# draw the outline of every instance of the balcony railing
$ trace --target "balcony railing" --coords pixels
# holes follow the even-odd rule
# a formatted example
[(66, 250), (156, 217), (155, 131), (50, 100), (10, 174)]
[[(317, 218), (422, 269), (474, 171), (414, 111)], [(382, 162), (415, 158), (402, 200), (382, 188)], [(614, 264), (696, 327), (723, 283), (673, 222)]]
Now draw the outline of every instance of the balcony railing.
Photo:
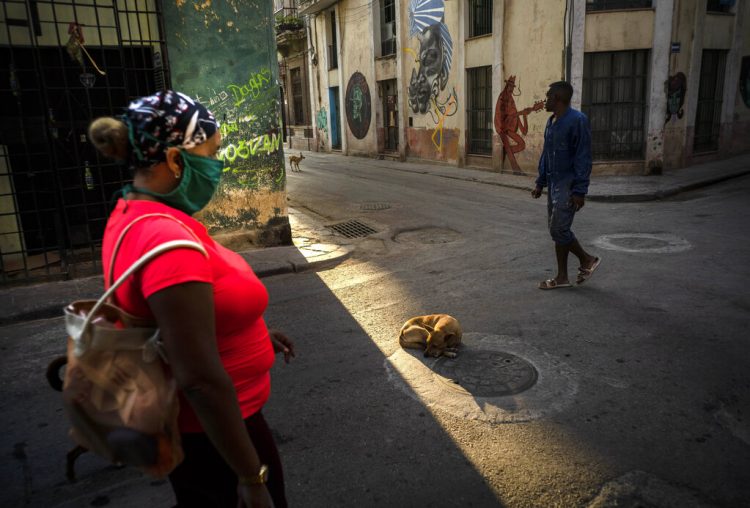
[(284, 7), (277, 10), (275, 14), (275, 25), (277, 34), (287, 31), (295, 31), (303, 28), (304, 24), (300, 16), (296, 7)]

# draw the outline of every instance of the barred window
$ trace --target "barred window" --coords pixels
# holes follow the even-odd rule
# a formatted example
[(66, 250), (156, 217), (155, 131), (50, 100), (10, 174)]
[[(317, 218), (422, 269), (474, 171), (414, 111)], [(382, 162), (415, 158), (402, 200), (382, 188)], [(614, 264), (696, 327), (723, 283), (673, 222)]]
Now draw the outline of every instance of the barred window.
[(301, 77), (301, 68), (299, 67), (291, 69), (290, 74), (293, 109), (294, 116), (293, 120), (296, 125), (303, 125), (307, 123), (305, 117), (302, 80)]
[(647, 116), (648, 50), (585, 53), (584, 58), (584, 69), (582, 99), (582, 110), (590, 120), (592, 135), (592, 155), (595, 160), (636, 160), (644, 158), (644, 129)]
[(380, 20), (381, 42), (381, 56), (386, 56), (396, 54), (396, 19), (395, 0), (380, 0)]
[(698, 95), (698, 102), (695, 125), (694, 148), (695, 152), (718, 150), (720, 121), (723, 99), (723, 91), (727, 52), (723, 50), (703, 50)]
[(490, 155), (492, 151), (492, 128), (493, 124), (492, 111), (492, 66), (487, 66), (467, 69), (468, 99), (467, 103), (469, 153), (473, 154)]
[(475, 37), (492, 33), (492, 0), (469, 0), (469, 37)]
[(587, 0), (586, 5), (586, 10), (589, 11), (612, 10), (646, 8), (652, 7), (652, 0)]
[(707, 0), (707, 12), (729, 13), (732, 12), (732, 8), (735, 4), (735, 0)]
[(328, 45), (328, 52), (329, 70), (337, 69), (338, 67), (337, 43), (336, 22), (336, 18), (335, 11), (330, 11), (331, 35), (331, 39), (332, 43)]

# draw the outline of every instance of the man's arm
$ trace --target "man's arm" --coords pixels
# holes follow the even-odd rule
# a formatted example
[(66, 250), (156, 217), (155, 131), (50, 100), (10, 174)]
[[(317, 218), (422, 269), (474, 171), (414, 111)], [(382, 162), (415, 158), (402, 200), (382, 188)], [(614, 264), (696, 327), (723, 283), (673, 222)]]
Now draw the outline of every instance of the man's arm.
[(589, 121), (584, 114), (578, 121), (573, 134), (574, 166), (574, 176), (572, 190), (572, 195), (585, 196), (588, 192), (592, 167), (591, 144), (591, 135)]
[(546, 185), (546, 145), (546, 134), (549, 127), (549, 121), (548, 121), (544, 131), (544, 137), (545, 141), (538, 165), (538, 176), (535, 182), (537, 189), (543, 189)]

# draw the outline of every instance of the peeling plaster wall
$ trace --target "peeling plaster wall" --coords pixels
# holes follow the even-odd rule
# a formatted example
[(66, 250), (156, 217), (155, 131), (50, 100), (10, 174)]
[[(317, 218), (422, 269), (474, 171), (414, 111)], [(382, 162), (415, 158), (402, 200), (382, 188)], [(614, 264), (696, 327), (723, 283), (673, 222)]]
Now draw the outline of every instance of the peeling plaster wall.
[(291, 237), (286, 204), (284, 159), (280, 128), (280, 97), (272, 5), (264, 0), (230, 0), (223, 2), (186, 2), (182, 0), (164, 1), (164, 15), (173, 87), (195, 97), (210, 109), (220, 122), (223, 140), (219, 157), (225, 165), (222, 181), (215, 197), (197, 217), (211, 233), (237, 249), (247, 243), (266, 245), (291, 244)]
[[(564, 75), (563, 53), (565, 2), (550, 2), (546, 0), (531, 0), (523, 2), (506, 2), (505, 12), (503, 53), (504, 57), (502, 69), (503, 81), (502, 86), (512, 76), (516, 76), (516, 87), (514, 100), (518, 111), (530, 107), (537, 101), (544, 100), (550, 83), (560, 80)], [(550, 114), (542, 110), (528, 114), (528, 133), (523, 137), (526, 149), (515, 154), (521, 173), (536, 174), (544, 140), (544, 129)], [(503, 171), (513, 171), (507, 159), (503, 165)]]
[(586, 14), (585, 47), (585, 52), (602, 51), (615, 51), (629, 49), (651, 49), (654, 36), (654, 10), (648, 9), (646, 10), (632, 10), (616, 12), (608, 12), (590, 13)]
[[(673, 16), (672, 29), (672, 41), (679, 42), (681, 46), (680, 52), (670, 54), (670, 68), (669, 75), (673, 76), (680, 72), (688, 76), (687, 91), (681, 117), (674, 115), (665, 123), (664, 132), (664, 165), (666, 169), (685, 166), (686, 159), (687, 128), (689, 121), (694, 123), (694, 111), (690, 120), (688, 97), (697, 92), (698, 81), (697, 76), (691, 76), (691, 71), (696, 49), (694, 37), (696, 18), (699, 14), (699, 2), (687, 2), (681, 1), (676, 3), (678, 7)], [(696, 61), (700, 62), (699, 56)]]
[[(378, 8), (378, 3), (370, 0), (344, 0), (339, 3), (339, 10), (342, 14), (337, 21), (342, 43), (340, 47), (342, 55), (339, 65), (342, 71), (343, 81), (340, 86), (340, 93), (345, 106), (340, 112), (348, 154), (375, 156), (378, 151), (377, 144), (376, 111), (380, 108), (375, 75), (373, 21), (372, 9)], [(354, 135), (348, 116), (365, 118), (367, 105), (366, 98), (363, 98), (363, 104), (359, 106), (359, 101), (355, 102), (353, 97), (347, 97), (347, 91), (352, 83), (351, 78), (356, 72), (364, 76), (369, 94), (369, 124), (365, 136), (360, 139)]]

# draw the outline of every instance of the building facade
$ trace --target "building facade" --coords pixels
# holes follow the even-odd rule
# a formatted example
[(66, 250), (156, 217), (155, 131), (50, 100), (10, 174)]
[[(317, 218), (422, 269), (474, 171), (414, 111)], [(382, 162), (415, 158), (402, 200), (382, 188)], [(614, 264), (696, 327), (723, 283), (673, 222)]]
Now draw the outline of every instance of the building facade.
[(301, 0), (298, 13), (307, 17), (310, 37), (308, 59), (315, 146), (325, 151), (340, 150), (345, 154), (428, 160), (495, 171), (534, 174), (541, 151), (547, 115), (542, 108), (549, 83), (565, 78), (575, 86), (573, 105), (586, 113), (591, 121), (595, 174), (650, 174), (750, 151), (750, 69), (750, 10), (746, 2), (730, 0), (457, 0)]
[(291, 150), (311, 150), (315, 148), (314, 143), (309, 90), (310, 86), (310, 79), (307, 55), (309, 50), (307, 34), (308, 30), (298, 12), (297, 0), (274, 0), (275, 27), (277, 44), (277, 55), (282, 99), (281, 108), (285, 147)]

